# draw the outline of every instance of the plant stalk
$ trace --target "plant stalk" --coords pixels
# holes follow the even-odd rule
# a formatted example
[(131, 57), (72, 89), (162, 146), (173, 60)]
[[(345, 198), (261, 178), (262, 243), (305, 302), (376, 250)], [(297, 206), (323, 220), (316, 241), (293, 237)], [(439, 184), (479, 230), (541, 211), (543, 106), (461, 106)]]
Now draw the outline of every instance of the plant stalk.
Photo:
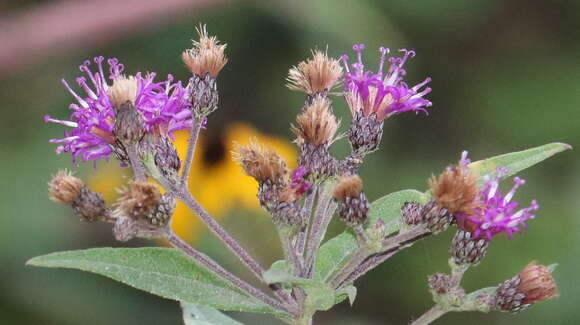
[(267, 304), (295, 315), (297, 311), (283, 304), (269, 296), (260, 290), (250, 285), (225, 269), (220, 265), (206, 255), (196, 250), (184, 241), (169, 228), (166, 229), (166, 237), (170, 244), (179, 249), (195, 260), (226, 280), (230, 282), (243, 291)]
[(188, 144), (187, 152), (185, 161), (184, 165), (180, 179), (182, 183), (187, 184), (191, 170), (192, 165), (195, 154), (197, 144), (197, 140), (199, 136), (200, 131), (203, 124), (203, 118), (195, 117), (192, 120), (192, 127), (190, 131), (190, 138)]
[(436, 305), (426, 312), (420, 317), (412, 322), (411, 325), (425, 325), (430, 324), (434, 321), (436, 320), (447, 312), (441, 306), (437, 305)]
[(315, 264), (319, 247), (336, 208), (336, 204), (332, 205), (332, 189), (330, 183), (326, 182), (321, 188), (322, 193), (320, 194), (315, 214), (312, 223), (305, 253), (305, 267), (306, 271), (305, 276), (310, 279), (314, 271), (314, 264)]
[(145, 168), (139, 157), (136, 144), (135, 144), (133, 145), (126, 146), (126, 151), (132, 168), (134, 173), (135, 179), (138, 181), (145, 181), (147, 176)]

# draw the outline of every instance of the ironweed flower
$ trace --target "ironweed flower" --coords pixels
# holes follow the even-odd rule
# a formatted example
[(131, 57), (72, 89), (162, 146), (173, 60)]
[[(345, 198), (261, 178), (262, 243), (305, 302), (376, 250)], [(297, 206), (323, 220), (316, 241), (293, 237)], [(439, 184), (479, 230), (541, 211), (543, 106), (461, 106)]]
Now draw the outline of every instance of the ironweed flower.
[[(79, 68), (86, 76), (77, 77), (76, 81), (84, 93), (74, 91), (65, 80), (61, 80), (77, 102), (68, 107), (73, 111), (69, 120), (59, 120), (46, 115), (44, 121), (56, 123), (73, 128), (66, 131), (62, 139), (51, 139), (50, 142), (59, 144), (56, 153), (71, 152), (74, 164), (79, 157), (82, 161), (96, 160), (109, 157), (115, 150), (123, 156), (123, 148), (119, 148), (114, 130), (117, 111), (120, 106), (126, 102), (132, 104), (142, 116), (145, 132), (151, 133), (172, 135), (175, 130), (191, 128), (191, 112), (188, 108), (188, 95), (180, 82), (174, 83), (171, 74), (164, 80), (159, 82), (155, 81), (156, 73), (148, 73), (144, 75), (138, 73), (134, 76), (127, 77), (123, 75), (124, 66), (115, 58), (108, 59), (109, 71), (106, 78), (103, 65), (105, 59), (101, 56), (93, 59), (96, 66), (96, 71), (91, 70), (91, 63), (88, 59)], [(112, 84), (106, 80), (111, 79)]]
[(458, 215), (458, 224), (466, 230), (472, 232), (474, 238), (485, 238), (490, 241), (493, 236), (505, 232), (510, 239), (514, 233), (523, 231), (526, 227), (525, 221), (536, 217), (530, 212), (539, 209), (537, 201), (533, 200), (529, 206), (518, 210), (520, 204), (512, 200), (518, 188), (525, 184), (525, 180), (518, 177), (514, 177), (514, 185), (506, 195), (503, 195), (499, 189), (499, 184), (501, 176), (506, 174), (507, 169), (499, 167), (496, 176), (485, 183), (481, 192), (480, 191), (481, 206), (476, 208), (474, 215)]
[(309, 96), (313, 96), (319, 93), (324, 93), (332, 89), (337, 83), (342, 74), (343, 70), (338, 60), (328, 57), (327, 53), (317, 50), (312, 50), (312, 57), (305, 61), (300, 62), (297, 66), (293, 66), (289, 71), (287, 79), (287, 87), (292, 90), (301, 91), (306, 92)]
[[(421, 90), (432, 78), (427, 78), (422, 82), (410, 88), (402, 79), (407, 74), (403, 67), (407, 60), (416, 54), (413, 50), (401, 49), (402, 57), (386, 57), (390, 50), (384, 47), (380, 47), (380, 62), (377, 72), (366, 70), (362, 57), (362, 53), (365, 48), (365, 44), (357, 44), (352, 47), (357, 56), (357, 61), (351, 64), (347, 55), (342, 56), (346, 72), (344, 76), (345, 90), (347, 103), (354, 117), (360, 111), (365, 117), (374, 114), (377, 121), (382, 121), (390, 116), (409, 111), (422, 112), (427, 113), (426, 107), (432, 106), (431, 102), (423, 97), (432, 91), (429, 87)], [(384, 72), (386, 60), (389, 64), (388, 70)]]
[(368, 218), (369, 203), (363, 191), (363, 183), (361, 179), (358, 175), (343, 175), (340, 179), (340, 181), (334, 190), (333, 194), (335, 199), (339, 201), (339, 214), (342, 220), (344, 220), (347, 224), (352, 227), (364, 224)]

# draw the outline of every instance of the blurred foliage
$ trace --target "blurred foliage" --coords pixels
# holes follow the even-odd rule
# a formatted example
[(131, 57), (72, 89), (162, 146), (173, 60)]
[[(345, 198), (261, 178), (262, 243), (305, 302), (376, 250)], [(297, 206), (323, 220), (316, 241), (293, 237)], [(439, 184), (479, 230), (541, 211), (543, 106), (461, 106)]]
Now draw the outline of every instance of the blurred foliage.
[[(418, 54), (409, 65), (408, 77), (411, 84), (431, 75), (433, 109), (430, 116), (407, 114), (386, 121), (383, 150), (369, 157), (361, 173), (371, 200), (402, 188), (426, 189), (425, 179), (456, 160), (463, 149), (469, 150), (473, 160), (556, 141), (578, 145), (580, 118), (580, 3), (571, 1), (461, 1), (457, 0), (399, 1), (301, 1), (235, 2), (199, 14), (194, 12), (167, 25), (144, 29), (130, 37), (96, 48), (88, 48), (49, 58), (19, 73), (2, 77), (0, 100), (4, 118), (0, 119), (0, 171), (4, 185), (0, 189), (0, 252), (2, 259), (0, 308), (2, 323), (33, 324), (178, 324), (181, 320), (179, 304), (149, 295), (97, 276), (64, 270), (31, 269), (23, 265), (28, 258), (55, 251), (102, 246), (122, 246), (113, 241), (108, 225), (85, 224), (71, 218), (67, 209), (47, 201), (45, 185), (51, 174), (61, 167), (73, 168), (68, 156), (56, 156), (48, 139), (60, 136), (63, 129), (42, 123), (43, 114), (65, 117), (70, 99), (58, 80), (63, 77), (72, 81), (82, 60), (98, 55), (115, 56), (125, 62), (128, 71), (149, 70), (164, 75), (170, 72), (183, 81), (188, 76), (178, 57), (193, 36), (197, 22), (207, 22), (209, 31), (228, 43), (229, 63), (219, 77), (222, 107), (210, 118), (206, 144), (219, 143), (210, 139), (224, 138), (232, 124), (241, 121), (266, 134), (291, 139), (288, 127), (304, 101), (303, 95), (288, 91), (283, 84), (288, 68), (307, 56), (311, 47), (326, 48), (332, 56), (348, 52), (353, 42), (368, 44), (368, 62), (377, 62), (372, 53), (378, 46), (414, 48)], [(495, 239), (484, 262), (465, 276), (467, 290), (495, 284), (515, 274), (533, 258), (545, 264), (561, 263), (555, 275), (560, 285), (561, 298), (536, 306), (517, 316), (505, 314), (450, 314), (440, 322), (446, 324), (572, 324), (580, 322), (580, 310), (575, 306), (580, 293), (576, 280), (580, 265), (577, 257), (580, 249), (580, 166), (578, 153), (572, 150), (522, 173), (529, 183), (517, 195), (523, 203), (537, 197), (541, 206), (537, 219), (530, 222), (529, 231), (511, 240)], [(418, 244), (384, 264), (357, 284), (359, 295), (353, 308), (344, 303), (337, 309), (318, 315), (317, 324), (402, 324), (426, 310), (432, 303), (426, 288), (426, 275), (445, 270), (451, 231)], [(224, 225), (267, 265), (277, 259), (280, 252), (271, 223), (255, 209), (231, 209)], [(240, 266), (206, 230), (197, 241), (200, 249), (246, 276)], [(249, 324), (273, 324), (273, 319), (233, 314)], [(334, 107), (347, 127), (350, 116), (339, 99)], [(28, 8), (38, 1), (13, 2), (1, 8)], [(339, 143), (334, 150), (337, 155), (345, 155), (349, 144)], [(79, 175), (94, 174), (91, 164), (79, 167)], [(221, 187), (236, 187), (238, 180), (233, 178)], [(154, 245), (146, 241), (132, 241), (131, 246)], [(337, 221), (333, 233), (338, 233), (344, 227)]]

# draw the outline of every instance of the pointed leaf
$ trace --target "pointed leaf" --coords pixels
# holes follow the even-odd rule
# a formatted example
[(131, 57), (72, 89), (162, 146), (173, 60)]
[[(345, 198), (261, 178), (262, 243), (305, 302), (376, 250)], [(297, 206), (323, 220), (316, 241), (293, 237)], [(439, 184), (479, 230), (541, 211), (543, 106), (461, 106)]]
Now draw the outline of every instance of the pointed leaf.
[(229, 317), (217, 310), (211, 307), (202, 305), (188, 303), (182, 302), (181, 305), (183, 312), (183, 319), (185, 325), (243, 325), (243, 324)]
[(54, 253), (34, 258), (28, 261), (28, 265), (77, 269), (100, 274), (134, 287), (166, 298), (190, 303), (206, 305), (224, 310), (231, 310), (266, 313), (270, 313), (282, 316), (286, 314), (252, 297), (198, 264), (179, 250), (167, 248), (96, 248), (92, 249)]
[(573, 148), (569, 145), (564, 143), (552, 143), (518, 152), (509, 153), (474, 162), (469, 165), (470, 169), (478, 175), (482, 179), (487, 176), (494, 176), (496, 172), (497, 167), (506, 167), (508, 171), (504, 178), (511, 176), (540, 162), (560, 152), (571, 149)]

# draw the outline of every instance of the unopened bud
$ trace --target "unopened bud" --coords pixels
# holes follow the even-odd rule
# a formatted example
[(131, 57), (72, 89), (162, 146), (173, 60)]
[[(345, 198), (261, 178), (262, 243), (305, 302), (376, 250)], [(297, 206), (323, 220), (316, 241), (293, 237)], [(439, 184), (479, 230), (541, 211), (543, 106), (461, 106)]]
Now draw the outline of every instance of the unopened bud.
[(464, 264), (476, 266), (486, 255), (489, 242), (486, 238), (479, 238), (473, 239), (470, 232), (458, 229), (452, 241), (451, 254), (454, 260), (455, 264), (459, 265)]
[(442, 273), (437, 273), (428, 277), (428, 284), (430, 289), (437, 294), (445, 294), (451, 289), (452, 285), (451, 277), (449, 275)]
[(403, 222), (407, 225), (411, 226), (421, 224), (423, 219), (422, 214), (423, 209), (423, 205), (417, 202), (405, 202), (401, 209), (401, 218)]
[(187, 87), (191, 97), (192, 110), (195, 116), (199, 118), (204, 118), (216, 110), (218, 106), (219, 96), (216, 79), (209, 74), (208, 74), (203, 77), (195, 75), (191, 78), (188, 87)]
[(423, 223), (427, 228), (430, 231), (434, 233), (438, 233), (442, 232), (448, 228), (454, 221), (454, 217), (447, 209), (442, 207), (438, 204), (436, 200), (432, 200), (424, 206), (422, 212)]
[(359, 110), (353, 117), (348, 134), (353, 153), (362, 156), (376, 151), (379, 147), (381, 142), (383, 131), (383, 120), (378, 121), (374, 113), (365, 117), (363, 112)]
[(355, 175), (343, 176), (334, 191), (334, 196), (339, 202), (339, 216), (351, 227), (364, 224), (368, 218), (369, 205), (368, 200), (362, 189), (363, 185), (362, 181), (359, 176)]
[(557, 286), (549, 268), (545, 266), (532, 262), (525, 267), (519, 274), (510, 279), (505, 281), (496, 289), (494, 305), (496, 309), (507, 312), (516, 313), (525, 309), (532, 304), (557, 297), (558, 293)]

